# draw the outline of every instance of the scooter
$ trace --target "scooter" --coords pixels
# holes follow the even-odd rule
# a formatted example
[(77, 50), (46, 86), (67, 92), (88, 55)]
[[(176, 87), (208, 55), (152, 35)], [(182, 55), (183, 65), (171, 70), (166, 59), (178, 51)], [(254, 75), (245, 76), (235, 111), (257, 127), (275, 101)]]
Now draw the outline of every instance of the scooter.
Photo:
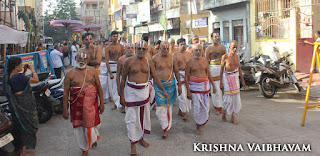
[[(256, 74), (257, 78), (258, 76), (257, 82), (259, 86), (259, 89), (262, 95), (267, 98), (271, 98), (276, 94), (277, 90), (281, 88), (285, 88), (289, 87), (290, 84), (293, 84), (297, 91), (301, 92), (301, 87), (300, 87), (296, 78), (294, 75), (294, 71), (290, 68), (293, 64), (287, 59), (293, 54), (291, 53), (290, 53), (285, 56), (281, 58), (277, 57), (277, 59), (273, 59), (273, 64), (269, 67), (259, 66), (258, 69), (259, 70)], [(279, 55), (277, 54), (272, 54), (275, 55)], [(276, 52), (278, 51), (273, 51)]]
[(50, 90), (47, 88), (49, 87), (47, 82), (45, 81), (41, 81), (41, 82), (34, 84), (30, 84), (32, 88), (33, 93), (35, 97), (37, 108), (38, 114), (38, 118), (40, 123), (44, 123), (51, 119), (51, 118), (53, 114), (53, 106), (50, 100)]
[(48, 82), (48, 83), (51, 94), (50, 95), (50, 100), (53, 105), (54, 112), (57, 114), (62, 114), (63, 112), (62, 101), (64, 89), (63, 86), (64, 81), (64, 77), (61, 79), (55, 79), (46, 81)]

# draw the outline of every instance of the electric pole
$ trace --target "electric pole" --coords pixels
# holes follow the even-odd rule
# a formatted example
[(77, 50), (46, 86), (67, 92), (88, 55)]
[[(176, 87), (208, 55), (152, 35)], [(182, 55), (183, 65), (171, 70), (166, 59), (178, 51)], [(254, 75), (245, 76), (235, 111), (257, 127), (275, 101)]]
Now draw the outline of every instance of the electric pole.
[[(99, 20), (98, 21), (100, 26), (100, 0), (98, 0), (98, 14)], [(98, 31), (99, 37), (100, 40), (100, 30)]]

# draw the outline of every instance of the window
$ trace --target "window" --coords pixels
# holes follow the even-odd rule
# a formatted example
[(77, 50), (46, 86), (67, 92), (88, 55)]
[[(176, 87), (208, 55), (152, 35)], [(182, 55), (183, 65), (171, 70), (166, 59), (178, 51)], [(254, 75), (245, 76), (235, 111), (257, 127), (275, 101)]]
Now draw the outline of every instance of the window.
[(290, 29), (289, 25), (290, 9), (293, 8), (293, 0), (257, 0), (256, 3), (256, 25), (257, 23), (256, 29), (256, 33), (257, 39), (286, 39), (290, 37), (289, 35)]
[(223, 36), (223, 40), (227, 42), (228, 44), (229, 42), (229, 21), (224, 21), (223, 24), (224, 33)]
[(242, 45), (243, 47), (243, 20), (234, 20), (233, 22), (232, 20), (233, 28), (233, 39), (237, 41), (238, 43), (239, 49)]
[(97, 4), (92, 4), (92, 9), (97, 9)]

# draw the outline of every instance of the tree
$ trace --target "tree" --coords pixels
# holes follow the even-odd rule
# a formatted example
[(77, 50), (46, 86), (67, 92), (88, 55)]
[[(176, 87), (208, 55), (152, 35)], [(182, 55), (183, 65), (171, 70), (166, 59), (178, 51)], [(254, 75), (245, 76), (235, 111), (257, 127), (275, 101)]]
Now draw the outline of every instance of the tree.
[[(55, 5), (51, 3), (49, 3), (48, 8), (52, 10), (46, 10), (45, 15), (44, 22), (45, 32), (44, 30), (45, 36), (52, 37), (55, 42), (64, 41), (62, 40), (70, 39), (72, 34), (68, 33), (67, 37), (65, 34), (65, 28), (63, 27), (51, 27), (50, 25), (50, 21), (53, 20), (60, 20), (64, 19), (73, 20), (79, 20), (76, 15), (75, 8), (76, 10), (76, 3), (73, 1), (75, 0), (57, 0)], [(71, 28), (68, 28), (68, 32), (70, 32)]]

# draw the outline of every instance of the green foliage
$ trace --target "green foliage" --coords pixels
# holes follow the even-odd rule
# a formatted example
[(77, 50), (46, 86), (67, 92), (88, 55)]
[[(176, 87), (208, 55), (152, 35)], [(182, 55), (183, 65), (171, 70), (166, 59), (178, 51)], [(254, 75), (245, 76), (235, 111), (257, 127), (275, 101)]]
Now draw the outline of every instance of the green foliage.
[(71, 31), (71, 28), (68, 28), (68, 33), (66, 37), (65, 31), (65, 27), (51, 27), (50, 25), (50, 21), (53, 20), (65, 20), (63, 19), (72, 20), (79, 20), (76, 16), (75, 7), (76, 9), (76, 3), (73, 1), (75, 0), (57, 0), (56, 2), (56, 6), (51, 3), (49, 3), (48, 8), (52, 9), (45, 12), (44, 22), (45, 36), (52, 37), (55, 43), (56, 42), (62, 41), (68, 39), (70, 40), (72, 35)]
[(27, 52), (34, 51), (35, 49), (35, 45), (37, 45), (37, 26), (35, 14), (33, 9), (29, 12), (26, 10), (19, 10), (17, 14), (19, 19), (22, 19), (24, 21), (25, 25), (26, 31), (29, 32), (28, 37)]

